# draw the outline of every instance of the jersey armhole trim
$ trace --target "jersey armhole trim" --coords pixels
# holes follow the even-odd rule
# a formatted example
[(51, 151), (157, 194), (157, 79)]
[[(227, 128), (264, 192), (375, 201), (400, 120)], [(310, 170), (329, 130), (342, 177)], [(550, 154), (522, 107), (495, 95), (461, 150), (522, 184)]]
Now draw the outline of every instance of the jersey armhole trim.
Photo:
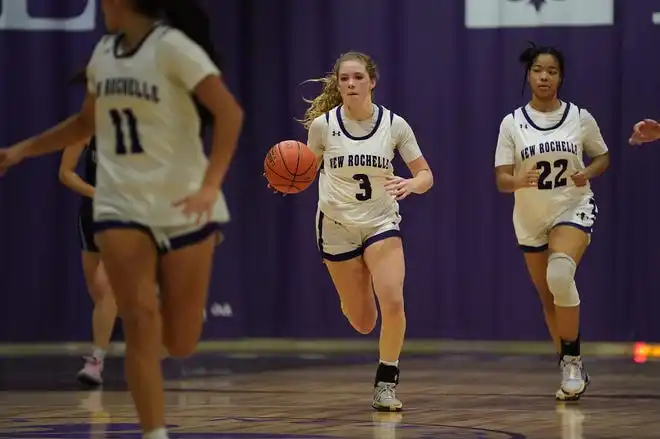
[(162, 31), (159, 37), (159, 38), (163, 38), (167, 33), (173, 30), (173, 28), (167, 25), (163, 24), (156, 25), (161, 28)]

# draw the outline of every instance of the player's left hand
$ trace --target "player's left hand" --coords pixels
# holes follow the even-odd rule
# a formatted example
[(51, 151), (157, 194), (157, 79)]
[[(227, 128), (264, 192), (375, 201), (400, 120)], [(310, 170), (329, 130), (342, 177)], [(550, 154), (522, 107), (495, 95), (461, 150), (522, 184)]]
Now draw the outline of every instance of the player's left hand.
[(215, 203), (217, 201), (219, 194), (219, 189), (214, 187), (206, 186), (202, 186), (198, 191), (180, 200), (173, 203), (173, 207), (183, 207), (182, 211), (186, 216), (197, 215), (197, 224), (210, 221)]
[(581, 170), (571, 175), (571, 178), (577, 187), (582, 187), (586, 185), (589, 179), (586, 170)]
[(410, 183), (411, 179), (407, 179), (397, 176), (390, 176), (392, 177), (387, 177), (387, 181), (384, 187), (388, 193), (394, 197), (397, 201), (406, 198), (411, 192)]

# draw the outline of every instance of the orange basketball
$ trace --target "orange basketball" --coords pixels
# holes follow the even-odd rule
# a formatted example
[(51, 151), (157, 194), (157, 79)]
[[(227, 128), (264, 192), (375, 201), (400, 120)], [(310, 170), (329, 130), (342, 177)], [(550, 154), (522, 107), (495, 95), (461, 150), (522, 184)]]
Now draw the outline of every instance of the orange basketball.
[(264, 161), (264, 171), (266, 178), (271, 186), (276, 190), (283, 193), (291, 194), (300, 192), (309, 187), (315, 178), (317, 169), (316, 158), (313, 152), (304, 143), (293, 140), (285, 140), (273, 146), (269, 151)]

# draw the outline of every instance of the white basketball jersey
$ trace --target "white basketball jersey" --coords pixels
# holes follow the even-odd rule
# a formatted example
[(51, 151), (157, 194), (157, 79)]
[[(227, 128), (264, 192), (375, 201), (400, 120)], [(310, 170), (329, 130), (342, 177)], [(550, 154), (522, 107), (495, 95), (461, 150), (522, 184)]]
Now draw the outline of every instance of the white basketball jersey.
[(515, 173), (519, 175), (535, 168), (541, 170), (538, 187), (521, 189), (515, 192), (516, 208), (532, 209), (539, 214), (546, 212), (550, 214), (557, 209), (557, 206), (566, 205), (583, 198), (591, 193), (590, 184), (578, 188), (571, 179), (571, 175), (585, 168), (583, 157), (582, 133), (579, 107), (567, 102), (562, 118), (558, 123), (547, 128), (541, 128), (534, 123), (524, 107), (518, 108), (514, 112)]
[[(208, 164), (200, 135), (200, 120), (191, 95), (193, 82), (213, 73), (220, 73), (201, 48), (179, 31), (165, 26), (156, 26), (137, 49), (129, 53), (122, 53), (116, 36), (105, 37), (97, 46), (88, 67), (88, 90), (96, 95), (95, 118), (98, 155), (97, 182), (94, 204), (94, 215), (96, 219), (112, 216), (153, 226), (175, 226), (188, 224), (196, 219), (185, 217), (173, 203), (197, 191), (201, 186)], [(213, 212), (213, 221), (227, 222), (230, 218), (222, 192)], [(181, 65), (171, 66), (178, 57)]]
[(322, 168), (319, 175), (319, 209), (328, 217), (346, 226), (355, 227), (375, 227), (398, 220), (398, 203), (384, 188), (387, 177), (394, 175), (392, 163), (395, 147), (391, 134), (392, 112), (381, 106), (376, 107), (377, 117), (372, 131), (365, 136), (355, 137), (346, 130), (341, 115), (341, 106), (334, 108), (326, 114), (328, 124)]

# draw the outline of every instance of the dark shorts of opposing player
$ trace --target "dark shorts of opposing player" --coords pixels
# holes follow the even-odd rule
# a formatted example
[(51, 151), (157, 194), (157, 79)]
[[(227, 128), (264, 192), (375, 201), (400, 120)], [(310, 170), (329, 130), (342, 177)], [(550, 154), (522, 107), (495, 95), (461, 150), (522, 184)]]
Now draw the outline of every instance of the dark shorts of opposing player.
[(334, 262), (346, 261), (361, 256), (366, 248), (375, 243), (388, 238), (395, 237), (402, 237), (399, 225), (400, 221), (398, 217), (394, 220), (377, 227), (348, 227), (328, 217), (321, 211), (317, 212), (316, 226), (317, 245), (323, 259)]
[(561, 226), (567, 226), (576, 228), (586, 233), (589, 237), (589, 242), (597, 218), (598, 210), (593, 195), (579, 202), (566, 208), (553, 218), (548, 221), (542, 223), (532, 224), (519, 220), (514, 220), (514, 225), (519, 247), (524, 253), (535, 253), (547, 251), (550, 232), (556, 227)]
[(81, 210), (79, 213), (77, 226), (79, 238), (80, 247), (83, 252), (98, 253), (99, 249), (95, 242), (94, 235), (94, 221), (91, 212), (85, 212)]
[(220, 244), (224, 237), (222, 230), (223, 223), (217, 222), (210, 222), (200, 225), (173, 226), (161, 227), (154, 227), (131, 221), (116, 220), (103, 220), (95, 221), (93, 225), (94, 233), (98, 234), (103, 231), (114, 229), (128, 229), (139, 230), (145, 233), (151, 237), (155, 244), (159, 254), (163, 254), (200, 243), (214, 235), (217, 239), (216, 245)]

